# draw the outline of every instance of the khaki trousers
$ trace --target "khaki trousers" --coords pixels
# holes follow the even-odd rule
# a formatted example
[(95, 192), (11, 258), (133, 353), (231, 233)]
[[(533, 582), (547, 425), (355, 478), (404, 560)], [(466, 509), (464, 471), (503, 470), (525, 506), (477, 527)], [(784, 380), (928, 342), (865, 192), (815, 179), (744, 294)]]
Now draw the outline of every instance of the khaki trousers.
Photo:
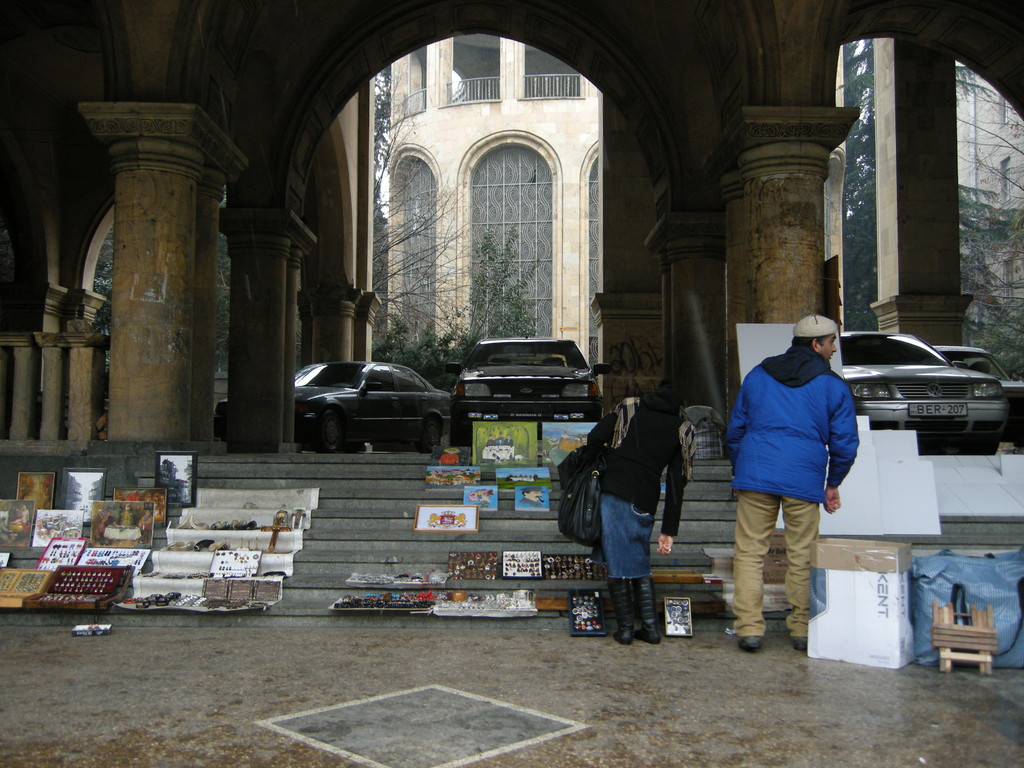
[(735, 586), (733, 610), (736, 616), (734, 627), (737, 636), (759, 636), (764, 634), (766, 625), (763, 615), (763, 566), (771, 535), (775, 528), (780, 503), (783, 511), (788, 567), (785, 583), (786, 596), (793, 609), (787, 619), (787, 627), (793, 637), (806, 637), (808, 633), (810, 561), (810, 549), (818, 537), (819, 517), (819, 504), (801, 499), (747, 490), (739, 490), (735, 534), (734, 576)]

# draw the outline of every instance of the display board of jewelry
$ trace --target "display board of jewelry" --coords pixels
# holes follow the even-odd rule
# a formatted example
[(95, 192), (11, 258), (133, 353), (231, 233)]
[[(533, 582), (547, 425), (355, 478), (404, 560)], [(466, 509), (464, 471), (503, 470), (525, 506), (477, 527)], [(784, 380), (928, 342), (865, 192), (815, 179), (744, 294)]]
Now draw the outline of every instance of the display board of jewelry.
[(289, 513), (289, 524), (292, 528), (309, 529), (312, 513), (318, 506), (320, 489), (316, 487), (300, 488), (245, 489), (241, 488), (199, 488), (197, 492), (197, 504), (192, 510), (193, 519), (200, 523), (210, 523), (236, 519), (253, 520), (260, 526), (273, 524), (277, 512), (284, 510)]
[(432, 569), (424, 573), (415, 572), (411, 573), (404, 572), (396, 574), (366, 573), (353, 573), (345, 582), (346, 586), (377, 588), (381, 587), (402, 588), (417, 588), (425, 586), (435, 587), (444, 586), (447, 580), (447, 573)]
[(129, 566), (115, 566), (95, 567), (74, 565), (76, 566), (60, 566), (55, 570), (45, 593), (26, 600), (24, 604), (26, 608), (67, 609), (99, 609), (106, 608), (122, 599), (127, 589), (133, 568)]
[(499, 552), (450, 552), (448, 562), (448, 578), (454, 580), (493, 580), (497, 578), (499, 570)]
[(241, 578), (213, 578), (203, 573), (177, 580), (178, 589), (165, 589), (161, 591), (136, 591), (132, 596), (118, 603), (117, 607), (132, 610), (181, 610), (197, 612), (266, 610), (281, 600), (283, 593), (283, 579), (279, 577)]
[(582, 555), (548, 554), (543, 556), (544, 579), (583, 580), (599, 580), (603, 581), (607, 579), (607, 569), (605, 565), (596, 563), (588, 556)]
[(503, 551), (502, 556), (502, 578), (511, 579), (541, 579), (543, 576), (542, 555), (540, 551)]
[(605, 636), (607, 632), (603, 603), (603, 596), (601, 590), (570, 590), (568, 594), (568, 603), (570, 631), (571, 636)]
[(47, 569), (25, 569), (5, 568), (0, 571), (0, 608), (21, 608), (28, 599), (36, 597), (46, 592), (54, 572)]
[(437, 616), (445, 617), (513, 618), (520, 617), (530, 617), (538, 614), (534, 594), (531, 590), (519, 590), (504, 592), (475, 593), (453, 590), (439, 595), (431, 613)]
[(401, 592), (385, 591), (357, 594), (343, 594), (333, 602), (329, 609), (333, 611), (375, 611), (379, 612), (392, 611), (414, 613), (428, 613), (435, 603), (437, 595), (431, 590), (416, 592)]

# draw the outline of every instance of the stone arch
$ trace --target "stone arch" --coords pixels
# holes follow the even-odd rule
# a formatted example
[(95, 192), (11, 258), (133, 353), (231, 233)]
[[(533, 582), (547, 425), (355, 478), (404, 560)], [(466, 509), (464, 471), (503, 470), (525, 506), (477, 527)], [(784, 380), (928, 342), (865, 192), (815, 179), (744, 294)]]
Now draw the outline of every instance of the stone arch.
[(1021, 77), (1020, 47), (1022, 34), (1019, 9), (1013, 4), (973, 3), (968, 0), (920, 0), (910, 5), (898, 0), (852, 0), (841, 35), (842, 42), (871, 37), (893, 37), (941, 52), (964, 63), (992, 84), (1014, 107), (1018, 113), (1024, 114), (1024, 81)]

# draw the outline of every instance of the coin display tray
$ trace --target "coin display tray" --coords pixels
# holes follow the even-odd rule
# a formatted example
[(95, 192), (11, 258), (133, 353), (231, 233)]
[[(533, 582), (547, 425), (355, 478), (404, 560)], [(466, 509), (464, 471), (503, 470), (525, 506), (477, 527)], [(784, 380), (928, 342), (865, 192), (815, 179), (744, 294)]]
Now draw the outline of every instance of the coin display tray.
[(47, 590), (53, 571), (45, 569), (17, 569), (7, 568), (0, 571), (0, 608), (18, 608), (23, 607), (24, 601), (42, 594)]
[(357, 594), (343, 594), (330, 606), (330, 610), (339, 611), (385, 611), (428, 612), (434, 605), (438, 595), (429, 590), (421, 592), (381, 592)]
[(570, 590), (568, 594), (568, 603), (570, 630), (571, 636), (603, 636), (607, 635), (606, 623), (603, 605), (603, 593), (599, 590)]

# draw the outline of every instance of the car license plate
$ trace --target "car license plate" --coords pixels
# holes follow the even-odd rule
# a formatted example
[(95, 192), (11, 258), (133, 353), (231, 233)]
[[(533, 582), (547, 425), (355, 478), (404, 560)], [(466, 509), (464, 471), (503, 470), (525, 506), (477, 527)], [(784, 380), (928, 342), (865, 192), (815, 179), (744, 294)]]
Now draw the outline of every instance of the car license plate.
[(924, 403), (922, 404), (909, 404), (909, 415), (912, 417), (967, 417), (967, 407), (966, 403)]

